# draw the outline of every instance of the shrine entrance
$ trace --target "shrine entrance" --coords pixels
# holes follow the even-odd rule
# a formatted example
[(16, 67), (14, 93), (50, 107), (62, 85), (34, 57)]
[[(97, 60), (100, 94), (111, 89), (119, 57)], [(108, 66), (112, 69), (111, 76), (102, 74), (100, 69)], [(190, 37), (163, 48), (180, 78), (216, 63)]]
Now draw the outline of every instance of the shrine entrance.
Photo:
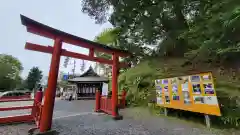
[(73, 92), (74, 92), (76, 99), (95, 99), (96, 90), (97, 90), (101, 91), (103, 84), (109, 82), (109, 79), (106, 77), (99, 76), (98, 74), (94, 72), (93, 68), (90, 66), (88, 70), (81, 75), (79, 76), (75, 76), (74, 78), (70, 79), (68, 79), (68, 82), (72, 83), (70, 84), (75, 84), (76, 88)]
[[(26, 42), (25, 49), (47, 53), (52, 54), (51, 62), (48, 80), (48, 86), (45, 92), (45, 96), (44, 103), (41, 115), (40, 123), (41, 123), (39, 128), (41, 133), (51, 130), (52, 123), (53, 111), (55, 99), (56, 88), (59, 69), (60, 59), (61, 56), (65, 56), (80, 59), (88, 60), (111, 65), (112, 67), (112, 85), (111, 108), (111, 114), (114, 119), (119, 117), (117, 105), (118, 103), (118, 91), (117, 80), (118, 72), (119, 68), (128, 66), (128, 63), (119, 63), (119, 57), (127, 57), (132, 54), (126, 51), (113, 48), (78, 37), (59, 30), (53, 28), (38, 22), (22, 15), (21, 16), (21, 21), (24, 26), (26, 26), (27, 32), (28, 32), (54, 40), (54, 46), (45, 46)], [(63, 42), (77, 46), (82, 47), (89, 49), (89, 54), (87, 55), (69, 51), (62, 49)], [(111, 60), (100, 58), (94, 56), (95, 51), (111, 54), (112, 56)], [(99, 95), (99, 92), (95, 93)], [(98, 98), (96, 101), (100, 101)]]

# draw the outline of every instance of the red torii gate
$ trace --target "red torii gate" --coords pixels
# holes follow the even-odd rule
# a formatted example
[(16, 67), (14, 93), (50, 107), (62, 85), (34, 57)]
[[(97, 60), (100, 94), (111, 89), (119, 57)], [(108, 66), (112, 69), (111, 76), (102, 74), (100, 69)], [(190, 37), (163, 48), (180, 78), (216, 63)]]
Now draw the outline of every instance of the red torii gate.
[[(51, 129), (53, 111), (55, 99), (56, 87), (58, 74), (60, 61), (60, 56), (65, 56), (92, 61), (103, 63), (112, 65), (112, 100), (111, 98), (112, 106), (112, 114), (113, 118), (119, 117), (116, 109), (117, 105), (117, 98), (118, 93), (117, 80), (118, 72), (119, 68), (128, 66), (128, 63), (119, 63), (119, 57), (126, 57), (132, 55), (126, 51), (113, 48), (85, 39), (75, 36), (53, 28), (38, 22), (22, 15), (20, 15), (22, 24), (26, 27), (28, 32), (41, 36), (49, 38), (54, 40), (54, 44), (53, 47), (49, 46), (44, 46), (27, 42), (26, 41), (25, 49), (42, 52), (52, 54), (51, 62), (48, 81), (48, 86), (45, 93), (45, 99), (40, 124), (41, 122), (40, 128), (40, 132), (45, 132)], [(62, 44), (63, 42), (82, 47), (89, 49), (89, 55), (80, 54), (62, 49)], [(106, 53), (112, 54), (112, 60), (105, 59), (103, 58), (99, 58), (94, 56), (94, 52), (95, 50)]]

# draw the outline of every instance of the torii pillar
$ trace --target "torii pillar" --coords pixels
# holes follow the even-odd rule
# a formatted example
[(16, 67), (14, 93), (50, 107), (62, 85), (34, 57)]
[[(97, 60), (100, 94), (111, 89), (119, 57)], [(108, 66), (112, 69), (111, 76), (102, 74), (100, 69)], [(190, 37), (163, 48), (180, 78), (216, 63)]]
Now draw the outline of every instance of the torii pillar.
[(54, 42), (52, 57), (51, 62), (49, 74), (48, 81), (48, 86), (46, 91), (45, 94), (44, 106), (42, 112), (42, 117), (40, 123), (41, 123), (40, 128), (40, 132), (44, 132), (47, 131), (51, 129), (53, 112), (55, 99), (57, 82), (58, 75), (59, 69), (60, 60), (62, 47), (62, 43), (61, 39), (57, 38), (56, 38)]
[[(27, 42), (25, 46), (25, 49), (42, 52), (52, 54), (51, 62), (48, 81), (48, 86), (45, 92), (45, 96), (43, 108), (40, 123), (40, 132), (43, 133), (51, 129), (53, 113), (55, 98), (57, 81), (60, 61), (60, 56), (65, 56), (79, 59), (83, 59), (96, 62), (112, 65), (112, 115), (114, 119), (119, 119), (118, 110), (117, 111), (118, 89), (117, 81), (118, 73), (118, 68), (123, 67), (130, 66), (126, 63), (119, 63), (119, 57), (127, 57), (132, 55), (128, 51), (121, 50), (90, 41), (86, 39), (81, 38), (53, 28), (21, 15), (21, 20), (23, 25), (27, 26), (27, 31), (34, 34), (49, 38), (55, 41), (53, 47), (49, 46), (44, 46)], [(63, 42), (77, 46), (83, 47), (89, 49), (89, 54), (87, 55), (79, 53), (68, 51), (62, 48), (62, 44)], [(112, 60), (96, 57), (94, 55), (95, 50), (105, 53), (112, 54)]]
[(118, 115), (117, 105), (118, 101), (118, 84), (117, 86), (118, 82), (117, 84), (118, 74), (118, 65), (119, 57), (115, 54), (113, 52), (112, 58), (113, 62), (112, 69), (112, 100), (111, 98), (112, 102), (112, 115), (114, 118), (115, 119), (120, 119), (121, 116)]

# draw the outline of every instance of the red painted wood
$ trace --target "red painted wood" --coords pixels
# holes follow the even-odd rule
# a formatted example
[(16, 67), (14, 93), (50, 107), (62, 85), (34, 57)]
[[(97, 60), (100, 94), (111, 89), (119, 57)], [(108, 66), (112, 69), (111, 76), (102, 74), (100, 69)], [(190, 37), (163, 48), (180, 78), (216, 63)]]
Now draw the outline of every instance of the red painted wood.
[(8, 100), (15, 99), (24, 99), (32, 97), (29, 95), (24, 95), (22, 96), (15, 96), (5, 97), (1, 97), (0, 100), (2, 100), (7, 99), (5, 100), (10, 99)]
[(106, 64), (110, 64), (110, 65), (113, 63), (111, 62), (113, 61), (109, 60), (103, 58), (91, 57), (87, 55), (77, 53), (64, 50), (62, 52), (63, 57), (64, 56), (69, 56), (75, 58), (87, 60), (92, 61), (98, 62)]
[(43, 92), (41, 91), (37, 91), (35, 96), (34, 99), (34, 108), (32, 110), (32, 115), (34, 116), (36, 112), (38, 109), (39, 108), (37, 108), (40, 103), (41, 106), (43, 96)]
[[(92, 49), (92, 52), (88, 55), (81, 54), (73, 52), (68, 51), (64, 49), (61, 50), (61, 55), (64, 56), (72, 57), (74, 58), (87, 60), (91, 61), (100, 62), (100, 63), (112, 65), (112, 60), (108, 60), (103, 58), (91, 57), (94, 56), (94, 52)], [(36, 51), (48, 53), (52, 54), (53, 50), (53, 47), (49, 46), (44, 46), (40, 45), (27, 42), (25, 46), (25, 49), (32, 50), (32, 51)], [(128, 67), (128, 64), (126, 63), (119, 63), (119, 67)]]
[(118, 88), (117, 84), (118, 84), (117, 80), (118, 76), (117, 77), (118, 71), (118, 65), (119, 57), (115, 54), (113, 54), (112, 60), (113, 58), (112, 73), (112, 98), (111, 96), (112, 100), (111, 104), (112, 106), (112, 115), (113, 117), (117, 117), (118, 115), (116, 111), (118, 100)]
[(25, 101), (33, 101), (33, 99), (29, 98), (24, 98), (20, 99), (0, 99), (0, 102), (12, 102)]
[(94, 55), (94, 48), (90, 48), (89, 51), (89, 57), (92, 57), (93, 59)]
[(100, 95), (101, 97), (100, 92), (99, 90), (96, 90), (95, 97), (96, 97), (95, 100), (96, 104), (95, 102), (95, 112), (101, 111), (100, 110)]
[(30, 122), (34, 121), (34, 118), (30, 115), (23, 115), (21, 116), (14, 116), (2, 118), (0, 118), (0, 124), (4, 124), (18, 122)]
[(56, 38), (54, 43), (54, 47), (52, 56), (50, 68), (48, 82), (48, 86), (46, 90), (45, 91), (45, 97), (44, 104), (42, 112), (42, 117), (40, 123), (40, 132), (45, 132), (51, 129), (53, 112), (54, 105), (56, 92), (56, 88), (58, 75), (60, 60), (62, 44), (62, 42), (60, 38)]
[(28, 27), (27, 25), (27, 32), (29, 32), (33, 34), (34, 34), (48, 38), (55, 39), (56, 37), (56, 35), (52, 34), (53, 33), (46, 31), (40, 29), (42, 28), (37, 28), (34, 26), (29, 25)]
[(37, 44), (33, 44), (33, 43), (26, 42), (25, 47), (25, 49), (35, 51), (41, 52), (48, 53), (52, 54), (53, 52), (53, 47), (49, 46), (45, 46)]
[(120, 95), (120, 100), (119, 107), (121, 108), (125, 108), (126, 102), (126, 96), (127, 92), (124, 90), (123, 89), (121, 96)]
[(103, 96), (101, 96), (100, 103), (100, 110), (106, 113), (111, 115), (112, 111), (112, 110), (111, 107), (112, 109), (111, 104), (111, 99), (107, 97)]
[(18, 110), (28, 109), (32, 109), (34, 107), (32, 106), (22, 106), (20, 107), (10, 107), (4, 108), (0, 108), (0, 111), (5, 111)]
[[(101, 48), (85, 42), (73, 39), (69, 38), (71, 37), (62, 36), (59, 38), (61, 38), (63, 42), (67, 43), (81, 47), (88, 48), (88, 49), (93, 48), (94, 48), (98, 51), (106, 53), (111, 54), (114, 52), (112, 51), (111, 51), (107, 49)], [(33, 26), (29, 25), (31, 26), (27, 26), (27, 31), (34, 34), (48, 38), (55, 39), (57, 37), (59, 37), (59, 35), (56, 35), (52, 33), (41, 28), (37, 28)], [(119, 52), (115, 52), (118, 55), (122, 57), (126, 57), (130, 55), (129, 53)]]

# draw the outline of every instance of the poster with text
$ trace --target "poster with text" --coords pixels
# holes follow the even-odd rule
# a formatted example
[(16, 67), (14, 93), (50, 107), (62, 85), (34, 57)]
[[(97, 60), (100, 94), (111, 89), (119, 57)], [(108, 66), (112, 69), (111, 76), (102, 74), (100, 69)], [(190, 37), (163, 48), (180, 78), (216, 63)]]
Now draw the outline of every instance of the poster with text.
[(163, 98), (161, 97), (157, 97), (157, 104), (164, 104)]
[(216, 96), (204, 96), (204, 102), (209, 105), (218, 105), (218, 101)]
[(213, 84), (211, 83), (205, 83), (203, 84), (204, 88), (204, 93), (207, 94), (214, 94)]
[(179, 109), (187, 111), (202, 113), (212, 115), (221, 116), (221, 113), (218, 102), (216, 90), (214, 89), (214, 85), (212, 73), (210, 72), (205, 72), (203, 73), (195, 74), (182, 76), (178, 76), (170, 78), (163, 78), (156, 82), (157, 99), (157, 103), (159, 106), (176, 109)]
[(200, 84), (192, 84), (192, 93), (195, 94), (201, 94), (201, 89)]

